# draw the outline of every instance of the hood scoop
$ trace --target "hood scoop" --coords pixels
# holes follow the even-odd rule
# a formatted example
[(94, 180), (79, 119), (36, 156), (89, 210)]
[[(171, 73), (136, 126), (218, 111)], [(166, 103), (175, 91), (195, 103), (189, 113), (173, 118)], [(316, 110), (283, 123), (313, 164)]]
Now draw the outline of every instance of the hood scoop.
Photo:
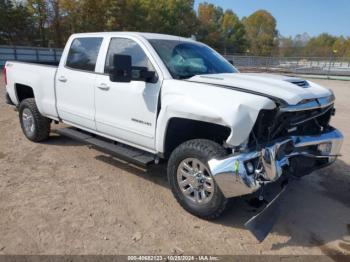
[(286, 80), (286, 81), (301, 87), (303, 88), (307, 88), (310, 87), (310, 83), (309, 85), (308, 81), (299, 79), (297, 80)]

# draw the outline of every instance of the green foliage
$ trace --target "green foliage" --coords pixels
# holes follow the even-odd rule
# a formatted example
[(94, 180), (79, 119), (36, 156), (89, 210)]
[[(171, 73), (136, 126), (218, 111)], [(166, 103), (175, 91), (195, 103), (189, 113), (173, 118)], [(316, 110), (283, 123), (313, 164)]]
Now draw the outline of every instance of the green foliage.
[(225, 53), (241, 53), (245, 51), (247, 47), (247, 41), (245, 37), (245, 31), (244, 26), (236, 14), (231, 10), (227, 10), (225, 11), (220, 7), (205, 2), (200, 4), (199, 3), (198, 14), (199, 25), (198, 34), (198, 40), (202, 41), (217, 49), (221, 50)]
[(310, 40), (311, 39), (309, 35), (306, 33), (302, 33), (304, 34), (299, 34), (294, 37), (294, 38), (290, 37), (286, 38), (284, 37), (280, 37), (279, 40), (279, 55), (283, 57), (299, 57), (304, 55), (304, 51), (305, 47)]
[(33, 20), (27, 8), (23, 6), (20, 2), (16, 3), (10, 0), (0, 0), (0, 44), (9, 44), (14, 45), (19, 44), (26, 45), (31, 44), (33, 23)]
[(212, 4), (204, 3), (200, 3), (198, 9), (198, 17), (199, 23), (198, 36), (198, 40), (202, 41), (217, 49), (220, 49), (222, 41), (220, 31), (220, 22), (222, 15), (223, 17), (223, 12), (222, 8), (215, 6)]
[(306, 54), (310, 56), (319, 56), (326, 57), (332, 55), (333, 51), (333, 46), (336, 42), (336, 38), (328, 34), (324, 33), (325, 34), (322, 34), (317, 37), (311, 38), (309, 42), (307, 44), (304, 49), (304, 53), (306, 56)]
[(246, 17), (243, 21), (245, 27), (247, 39), (248, 39), (250, 47), (250, 53), (257, 55), (266, 56), (271, 55), (276, 48), (277, 43), (276, 38), (277, 37), (276, 22), (275, 18), (268, 12), (264, 10), (258, 10), (247, 18)]
[(350, 58), (350, 37), (347, 38), (347, 39), (342, 36), (338, 38), (337, 38), (333, 45), (333, 51), (335, 56), (339, 57), (343, 57)]
[(280, 38), (279, 55), (283, 57), (297, 56), (299, 57), (303, 56), (310, 57), (343, 57), (350, 58), (350, 37), (346, 38), (342, 36), (337, 37), (324, 33), (316, 37), (311, 38), (306, 34), (296, 36), (294, 39), (290, 37), (288, 38)]
[(47, 31), (48, 9), (48, 1), (44, 0), (27, 0), (27, 9), (32, 18), (34, 22), (34, 26), (33, 30), (34, 36), (34, 41), (38, 44), (44, 46), (48, 45), (47, 38)]
[(223, 15), (221, 19), (221, 26), (220, 30), (221, 34), (221, 38), (223, 39), (223, 45), (224, 53), (243, 53), (246, 51), (248, 43), (246, 39), (246, 32), (244, 26), (241, 22), (236, 14), (231, 10), (226, 10)]
[(50, 46), (63, 47), (69, 36), (74, 33), (104, 31), (138, 31), (170, 34), (188, 37), (195, 35), (199, 41), (204, 42), (223, 53), (231, 53), (267, 56), (271, 55), (290, 56), (325, 56), (350, 57), (350, 38), (332, 36), (328, 34), (324, 34), (311, 38), (305, 33), (292, 38), (286, 38), (278, 35), (275, 18), (268, 12), (264, 10), (257, 11), (248, 17), (241, 19), (230, 9), (224, 10), (220, 7), (206, 2), (200, 3), (197, 12), (194, 9), (194, 0), (58, 0), (0, 0), (0, 44), (17, 45)]

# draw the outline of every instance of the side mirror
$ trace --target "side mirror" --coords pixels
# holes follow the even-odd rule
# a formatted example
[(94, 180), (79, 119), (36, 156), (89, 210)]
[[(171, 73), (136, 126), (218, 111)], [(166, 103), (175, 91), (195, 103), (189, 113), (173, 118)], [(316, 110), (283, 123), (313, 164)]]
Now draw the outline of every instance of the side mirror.
[(131, 56), (127, 55), (123, 55), (115, 54), (112, 58), (112, 66), (109, 73), (110, 79), (113, 82), (130, 82), (132, 79), (132, 63)]
[(124, 55), (114, 54), (111, 63), (112, 65), (109, 70), (110, 81), (115, 82), (129, 82), (133, 80), (138, 81), (143, 81), (153, 83), (157, 83), (157, 77), (155, 71), (149, 71), (147, 67), (132, 67), (132, 59), (130, 55)]
[(233, 65), (233, 60), (228, 59), (227, 61), (232, 65)]
[(157, 80), (156, 73), (153, 71), (149, 71), (147, 67), (132, 67), (132, 80), (139, 81), (143, 81), (153, 83), (157, 82)]

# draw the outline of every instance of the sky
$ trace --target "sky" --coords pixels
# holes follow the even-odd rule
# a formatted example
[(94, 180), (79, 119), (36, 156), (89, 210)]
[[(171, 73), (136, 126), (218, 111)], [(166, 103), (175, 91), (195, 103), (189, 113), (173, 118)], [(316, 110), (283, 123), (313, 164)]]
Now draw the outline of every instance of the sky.
[[(277, 28), (280, 34), (287, 37), (292, 36), (306, 32), (312, 37), (325, 32), (337, 36), (350, 36), (350, 0), (207, 0), (206, 2), (212, 3), (220, 6), (224, 9), (232, 9), (240, 18), (247, 16), (260, 9), (264, 9), (270, 12), (277, 20)], [(195, 9), (197, 10), (198, 4), (203, 0), (195, 0)]]

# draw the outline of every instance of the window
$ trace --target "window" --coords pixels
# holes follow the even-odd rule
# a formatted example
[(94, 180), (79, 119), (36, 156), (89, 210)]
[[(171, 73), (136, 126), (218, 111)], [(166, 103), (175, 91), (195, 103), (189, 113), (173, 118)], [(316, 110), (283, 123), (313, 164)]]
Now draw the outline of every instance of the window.
[(117, 54), (122, 55), (129, 55), (131, 56), (132, 64), (133, 67), (145, 67), (150, 71), (155, 71), (151, 63), (141, 47), (134, 41), (130, 39), (122, 38), (113, 38), (110, 43), (106, 59), (105, 72), (105, 73), (109, 73), (109, 69), (112, 64), (113, 55)]
[(94, 72), (97, 58), (101, 44), (103, 39), (101, 38), (76, 38), (71, 45), (66, 63), (66, 66), (71, 68)]
[(194, 42), (184, 41), (151, 39), (149, 41), (156, 51), (172, 75), (176, 79), (184, 79), (192, 77), (196, 75), (228, 73), (235, 73), (237, 71), (226, 59), (206, 45)]

